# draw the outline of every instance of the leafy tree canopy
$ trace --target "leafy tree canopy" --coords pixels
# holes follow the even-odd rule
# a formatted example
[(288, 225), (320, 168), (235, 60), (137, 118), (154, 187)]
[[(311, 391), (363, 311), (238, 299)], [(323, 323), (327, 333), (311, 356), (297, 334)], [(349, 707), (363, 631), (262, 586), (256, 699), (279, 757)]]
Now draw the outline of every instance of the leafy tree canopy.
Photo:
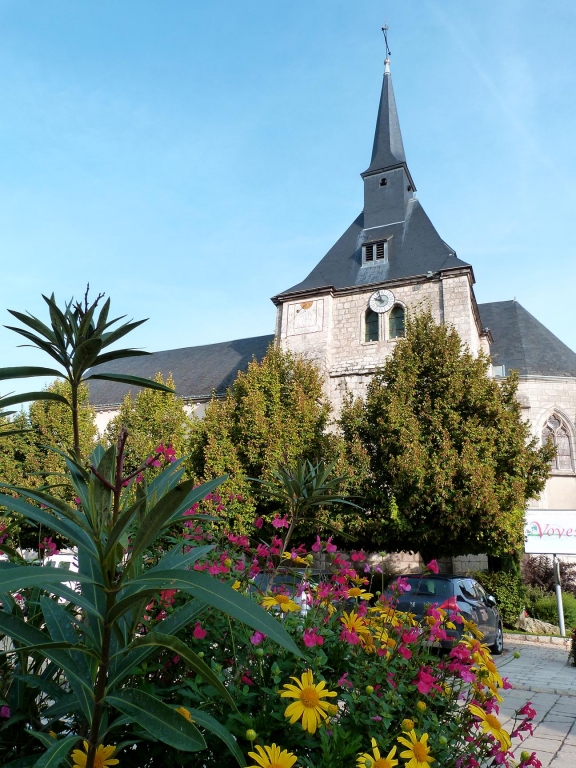
[(424, 557), (481, 553), (498, 555), (523, 548), (523, 513), (528, 500), (538, 495), (545, 483), (554, 449), (549, 445), (538, 448), (516, 398), (518, 378), (514, 372), (501, 384), (488, 376), (489, 358), (482, 354), (475, 358), (464, 345), (453, 327), (436, 324), (429, 310), (408, 319), (406, 338), (398, 342), (392, 355), (370, 383), (365, 401), (347, 401), (340, 418), (350, 466), (363, 490), (364, 504), (368, 509), (361, 532), (367, 546), (421, 552)]
[(190, 471), (199, 480), (207, 480), (229, 472), (230, 478), (222, 487), (222, 500), (227, 508), (218, 512), (226, 515), (228, 525), (237, 533), (244, 532), (257, 515), (281, 511), (282, 504), (262, 498), (247, 477), (271, 480), (279, 465), (293, 464), (296, 459), (310, 460), (329, 459), (335, 455), (336, 437), (328, 432), (331, 407), (324, 394), (322, 378), (315, 364), (271, 344), (262, 362), (253, 360), (245, 372), (241, 372), (223, 399), (214, 398), (207, 407), (204, 418), (193, 422), (190, 440)]
[[(172, 446), (178, 458), (186, 452), (186, 440), (190, 427), (190, 420), (183, 400), (174, 393), (155, 389), (140, 389), (134, 398), (130, 392), (126, 395), (117, 415), (107, 425), (105, 436), (109, 444), (115, 444), (123, 427), (127, 430), (130, 436), (125, 455), (126, 469), (131, 471), (137, 468), (144, 457), (152, 453), (161, 444)], [(172, 389), (176, 386), (170, 373), (165, 380), (160, 372), (154, 378), (155, 382)]]

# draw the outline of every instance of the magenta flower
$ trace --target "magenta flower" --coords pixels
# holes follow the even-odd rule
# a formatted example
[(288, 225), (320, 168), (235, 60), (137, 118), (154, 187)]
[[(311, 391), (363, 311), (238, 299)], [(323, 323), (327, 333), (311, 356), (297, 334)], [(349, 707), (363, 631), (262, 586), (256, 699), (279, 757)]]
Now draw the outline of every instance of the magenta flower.
[(426, 566), (426, 569), (431, 572), (435, 574), (439, 574), (439, 567), (436, 559), (432, 559)]
[(346, 678), (348, 678), (348, 674), (346, 671), (338, 681), (337, 685), (341, 687), (347, 686), (345, 687), (353, 688), (353, 683)]
[(332, 537), (329, 537), (326, 543), (326, 552), (331, 554), (337, 552), (337, 546), (331, 543), (332, 541)]
[(193, 636), (197, 639), (203, 639), (207, 636), (207, 631), (203, 629), (200, 622), (198, 621), (195, 626), (193, 632)]
[(319, 536), (316, 537), (316, 542), (312, 545), (311, 549), (312, 551), (317, 553), (322, 551), (322, 544), (321, 540)]
[(263, 525), (263, 519), (260, 515), (254, 522), (254, 526), (258, 528), (259, 529), (261, 529)]
[(303, 640), (304, 644), (308, 647), (313, 647), (317, 645), (323, 645), (325, 639), (320, 635), (319, 635), (315, 629), (309, 628), (304, 631), (303, 636)]
[(0, 708), (0, 718), (10, 718), (11, 714), (11, 709), (7, 706), (3, 706), (1, 707)]
[(253, 635), (250, 638), (250, 642), (255, 646), (259, 645), (266, 637), (266, 635), (258, 631), (255, 631)]
[(289, 528), (290, 526), (286, 516), (280, 518), (278, 514), (274, 518), (271, 523), (273, 527), (277, 529), (280, 528)]

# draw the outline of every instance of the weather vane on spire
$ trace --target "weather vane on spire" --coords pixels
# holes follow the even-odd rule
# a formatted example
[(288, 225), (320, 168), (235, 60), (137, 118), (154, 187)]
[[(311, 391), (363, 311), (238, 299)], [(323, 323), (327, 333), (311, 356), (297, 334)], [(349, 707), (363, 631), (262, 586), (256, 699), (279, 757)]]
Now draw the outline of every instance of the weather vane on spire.
[(389, 58), (391, 54), (388, 43), (388, 39), (387, 35), (389, 28), (389, 26), (385, 23), (383, 27), (382, 26), (382, 31), (384, 36), (386, 49), (386, 58)]

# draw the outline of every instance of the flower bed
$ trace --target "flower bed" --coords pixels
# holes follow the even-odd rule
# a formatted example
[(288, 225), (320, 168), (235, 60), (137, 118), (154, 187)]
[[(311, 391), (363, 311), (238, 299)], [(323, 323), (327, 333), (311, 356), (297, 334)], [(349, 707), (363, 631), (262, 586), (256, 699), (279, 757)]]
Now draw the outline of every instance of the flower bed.
[[(163, 682), (167, 697), (193, 717), (198, 710), (211, 714), (232, 732), (250, 765), (260, 768), (335, 768), (355, 765), (368, 768), (426, 768), (430, 765), (459, 768), (474, 768), (481, 765), (539, 766), (535, 754), (522, 753), (514, 760), (512, 745), (531, 733), (531, 720), (535, 713), (529, 703), (519, 710), (511, 734), (503, 728), (498, 716), (502, 690), (511, 686), (499, 674), (478, 628), (461, 617), (453, 600), (427, 608), (423, 625), (393, 607), (395, 600), (367, 591), (370, 573), (362, 551), (346, 557), (331, 542), (318, 539), (310, 552), (303, 546), (287, 549), (283, 537), (284, 519), (276, 517), (269, 541), (263, 540), (263, 520), (257, 520), (254, 540), (227, 534), (204, 560), (196, 562), (193, 568), (216, 575), (278, 615), (302, 651), (301, 659), (282, 650), (259, 632), (255, 632), (209, 608), (183, 637), (212, 667), (233, 696), (238, 711), (231, 711), (214, 696), (210, 686), (187, 673), (177, 657), (167, 658), (152, 674)], [(233, 756), (222, 753), (222, 744), (206, 733), (208, 751), (188, 763), (179, 761), (165, 765), (236, 766)], [(148, 630), (178, 606), (180, 597), (170, 590), (148, 606)], [(195, 522), (192, 509), (186, 535), (194, 544), (217, 543), (208, 523)], [(447, 638), (446, 631), (464, 623), (462, 641), (443, 657), (431, 645)], [(313, 554), (326, 554), (330, 563), (330, 571), (319, 577), (312, 572)], [(392, 584), (395, 596), (410, 588), (401, 577)], [(426, 568), (435, 569), (434, 561)]]

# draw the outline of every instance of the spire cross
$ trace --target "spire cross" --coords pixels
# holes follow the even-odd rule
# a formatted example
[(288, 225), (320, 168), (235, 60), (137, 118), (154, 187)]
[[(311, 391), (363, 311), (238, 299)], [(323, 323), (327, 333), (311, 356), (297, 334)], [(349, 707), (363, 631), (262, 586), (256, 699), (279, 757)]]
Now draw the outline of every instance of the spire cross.
[(389, 28), (389, 27), (386, 23), (382, 28), (383, 35), (384, 35), (386, 51), (386, 58), (389, 58), (391, 54), (388, 43), (388, 39), (387, 35)]

